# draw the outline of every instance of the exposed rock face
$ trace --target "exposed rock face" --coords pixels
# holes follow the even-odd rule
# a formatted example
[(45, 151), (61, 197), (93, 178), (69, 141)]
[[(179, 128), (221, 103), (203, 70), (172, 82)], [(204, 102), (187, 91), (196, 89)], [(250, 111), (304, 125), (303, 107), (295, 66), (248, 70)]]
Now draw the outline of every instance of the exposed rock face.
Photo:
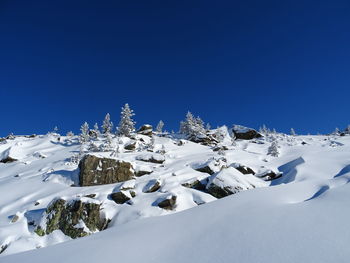
[(271, 181), (275, 179), (280, 178), (282, 175), (282, 173), (276, 173), (271, 170), (267, 170), (269, 171), (266, 171), (258, 175), (257, 176), (265, 181)]
[(222, 198), (229, 195), (245, 190), (252, 189), (256, 187), (262, 187), (267, 185), (267, 183), (258, 178), (253, 175), (249, 174), (243, 174), (233, 167), (229, 167), (217, 173), (210, 177), (209, 181), (206, 187), (207, 191), (212, 195), (217, 198)]
[(87, 201), (85, 202), (79, 199), (68, 201), (61, 199), (55, 199), (48, 206), (44, 214), (40, 224), (35, 231), (38, 235), (42, 236), (46, 234), (49, 234), (56, 230), (61, 230), (64, 234), (73, 238), (83, 237), (97, 231), (101, 231), (107, 227), (108, 221), (100, 216), (100, 208), (101, 204), (94, 202)]
[(125, 151), (126, 150), (133, 151), (136, 149), (136, 142), (132, 142), (124, 146)]
[(18, 160), (13, 158), (9, 156), (5, 158), (1, 160), (0, 159), (0, 163), (11, 163), (16, 161)]
[(219, 159), (210, 159), (205, 163), (197, 167), (195, 167), (195, 170), (200, 172), (207, 173), (211, 175), (215, 173), (220, 171), (222, 168), (226, 167), (226, 160), (225, 158), (221, 158)]
[(254, 169), (253, 171), (250, 167), (249, 167), (236, 163), (229, 165), (233, 167), (242, 173), (243, 174), (250, 174), (255, 175)]
[(145, 135), (148, 136), (152, 136), (153, 132), (153, 128), (152, 125), (146, 124), (144, 124), (144, 125), (140, 127), (140, 129), (136, 132), (139, 134)]
[(163, 208), (161, 209), (172, 210), (175, 208), (176, 204), (177, 196), (174, 195), (172, 196), (171, 197), (164, 200), (159, 203), (158, 202), (158, 207)]
[(79, 174), (79, 182), (81, 186), (89, 186), (114, 183), (126, 181), (132, 179), (134, 176), (134, 172), (131, 163), (117, 160), (113, 159), (104, 158), (100, 158), (93, 155), (87, 155), (80, 161), (79, 166), (80, 171)]
[(156, 191), (160, 189), (161, 185), (161, 181), (159, 180), (152, 180), (144, 187), (143, 192), (148, 193), (156, 192)]
[(124, 191), (119, 191), (121, 192), (116, 192), (111, 194), (110, 196), (112, 200), (116, 202), (118, 204), (123, 204), (131, 199), (130, 193), (128, 193)]
[(148, 154), (144, 154), (136, 157), (137, 160), (141, 161), (154, 163), (161, 164), (165, 161), (165, 157), (163, 155), (155, 153), (151, 154), (152, 153)]
[(195, 180), (187, 182), (182, 184), (182, 186), (189, 188), (196, 189), (196, 190), (205, 191), (207, 182), (207, 179), (203, 179), (205, 180)]
[(263, 136), (255, 130), (251, 128), (246, 127), (239, 125), (234, 125), (232, 129), (232, 131), (234, 134), (236, 139), (249, 140), (256, 138), (259, 138)]

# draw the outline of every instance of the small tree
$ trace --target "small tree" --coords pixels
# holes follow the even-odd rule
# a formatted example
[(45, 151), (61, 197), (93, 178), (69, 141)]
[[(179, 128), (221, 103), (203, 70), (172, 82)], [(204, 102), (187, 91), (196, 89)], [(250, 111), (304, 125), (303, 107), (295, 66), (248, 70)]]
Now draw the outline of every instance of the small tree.
[(208, 122), (206, 125), (206, 130), (209, 131), (210, 131), (211, 127), (211, 126)]
[(295, 136), (296, 136), (295, 130), (292, 128), (291, 127), (290, 134), (290, 135)]
[(100, 132), (99, 127), (97, 123), (94, 124), (94, 129), (93, 129), (97, 135), (100, 135)]
[(135, 115), (132, 109), (131, 110), (129, 106), (127, 103), (123, 106), (125, 107), (122, 107), (121, 116), (118, 128), (118, 133), (119, 135), (123, 135), (129, 137), (131, 133), (135, 131), (135, 121), (131, 118)]
[(89, 126), (87, 122), (84, 122), (84, 123), (81, 127), (80, 129), (81, 133), (79, 137), (79, 140), (81, 144), (85, 143), (89, 141)]
[(156, 130), (158, 133), (162, 133), (164, 125), (164, 123), (161, 119), (157, 125)]
[(278, 157), (279, 155), (278, 147), (278, 143), (277, 140), (276, 140), (272, 141), (272, 142), (268, 149), (268, 153), (267, 154), (272, 156), (274, 157)]
[(101, 127), (102, 127), (102, 133), (104, 134), (111, 133), (113, 129), (113, 124), (110, 120), (110, 115), (111, 114), (107, 113), (103, 121), (103, 123)]
[(180, 126), (180, 133), (184, 134), (190, 140), (197, 141), (198, 139), (206, 137), (206, 131), (204, 127), (204, 123), (203, 122), (199, 117), (195, 118), (191, 112), (186, 113), (186, 117), (185, 121), (181, 121)]

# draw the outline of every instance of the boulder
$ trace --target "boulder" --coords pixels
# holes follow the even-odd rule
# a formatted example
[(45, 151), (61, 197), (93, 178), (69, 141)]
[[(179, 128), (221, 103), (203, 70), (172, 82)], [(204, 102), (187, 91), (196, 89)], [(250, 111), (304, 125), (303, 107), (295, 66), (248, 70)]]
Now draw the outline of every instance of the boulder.
[(11, 163), (16, 161), (18, 160), (9, 156), (5, 158), (0, 160), (0, 163)]
[(157, 164), (161, 164), (165, 161), (165, 157), (163, 155), (155, 153), (145, 153), (147, 154), (143, 154), (136, 157), (136, 160), (147, 162), (155, 163)]
[(242, 173), (243, 174), (250, 174), (255, 175), (254, 169), (253, 171), (250, 167), (249, 167), (236, 163), (229, 165), (233, 167)]
[(209, 159), (206, 163), (194, 167), (195, 170), (200, 172), (207, 173), (211, 175), (215, 173), (220, 171), (222, 168), (226, 167), (226, 160), (225, 158), (221, 158), (217, 159), (211, 158), (213, 159)]
[(281, 177), (282, 175), (282, 173), (280, 172), (275, 173), (275, 172), (271, 170), (268, 170), (264, 172), (257, 175), (257, 177), (258, 177), (265, 181), (271, 181)]
[(172, 210), (175, 208), (176, 204), (177, 196), (173, 195), (170, 197), (169, 197), (166, 199), (158, 203), (158, 207), (163, 208), (161, 209)]
[(243, 174), (236, 169), (232, 167), (228, 167), (215, 174), (210, 177), (206, 188), (207, 192), (217, 198), (222, 198), (226, 196), (234, 194), (244, 190), (253, 189), (253, 188), (267, 186), (267, 183), (251, 174)]
[(49, 234), (56, 230), (61, 230), (66, 235), (74, 239), (75, 238), (86, 236), (94, 232), (104, 230), (107, 226), (109, 221), (103, 218), (100, 213), (101, 208), (101, 204), (94, 200), (89, 198), (79, 199), (75, 199), (68, 201), (60, 198), (58, 199), (54, 199), (49, 205), (43, 215), (40, 223), (35, 230), (36, 233), (41, 236)]
[(255, 130), (251, 128), (246, 127), (239, 125), (234, 125), (232, 129), (232, 131), (234, 134), (236, 139), (249, 140), (256, 138), (259, 138), (263, 136)]
[(130, 194), (131, 193), (129, 193), (125, 191), (119, 191), (121, 192), (116, 192), (111, 194), (110, 196), (112, 200), (116, 202), (118, 204), (123, 204), (128, 201), (132, 198)]
[(132, 179), (134, 176), (134, 171), (131, 163), (107, 158), (102, 158), (92, 155), (87, 155), (79, 162), (79, 182), (81, 186), (89, 186), (107, 184), (122, 182)]
[(143, 192), (148, 193), (156, 192), (156, 191), (160, 189), (161, 185), (161, 181), (159, 180), (153, 180), (149, 181), (145, 187), (144, 186)]
[(190, 188), (202, 191), (205, 191), (206, 187), (207, 181), (206, 179), (199, 181), (201, 180), (196, 179), (196, 180), (189, 181), (182, 184), (181, 185), (187, 188)]
[(144, 124), (144, 126), (143, 124), (137, 132), (139, 134), (148, 136), (152, 136), (153, 132), (153, 128), (152, 125), (146, 124)]
[(125, 150), (134, 151), (136, 148), (136, 144), (138, 144), (134, 141), (135, 142), (131, 142), (125, 145), (124, 148)]

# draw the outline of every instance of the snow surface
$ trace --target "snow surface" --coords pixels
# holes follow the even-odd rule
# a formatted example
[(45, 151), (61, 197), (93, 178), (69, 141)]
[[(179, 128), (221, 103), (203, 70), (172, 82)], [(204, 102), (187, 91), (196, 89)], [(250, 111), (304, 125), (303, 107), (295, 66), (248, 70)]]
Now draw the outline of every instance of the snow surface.
[[(115, 158), (132, 162), (134, 166), (145, 166), (154, 172), (124, 183), (86, 187), (71, 187), (77, 184), (77, 164), (71, 162), (70, 157), (79, 151), (78, 139), (47, 135), (34, 138), (17, 137), (0, 146), (0, 156), (7, 155), (19, 160), (12, 163), (0, 164), (0, 245), (9, 245), (0, 256), (0, 262), (97, 262), (102, 261), (155, 262), (348, 262), (350, 257), (350, 231), (349, 224), (350, 212), (348, 203), (350, 190), (350, 136), (289, 136), (280, 134), (275, 136), (278, 141), (280, 157), (266, 155), (272, 139), (268, 137), (251, 141), (236, 141), (234, 145), (229, 145), (223, 156), (209, 147), (189, 142), (179, 147), (175, 139), (155, 136), (155, 148), (165, 148), (165, 164), (148, 163), (138, 160), (137, 156), (147, 153), (133, 152), (118, 153)], [(50, 202), (57, 197), (69, 199), (89, 194), (96, 194), (95, 200), (102, 202), (103, 211), (112, 221), (107, 230), (80, 239), (72, 240), (58, 231), (43, 237), (36, 235), (28, 222), (37, 222)], [(207, 193), (184, 187), (180, 184), (196, 179), (201, 180), (209, 176), (192, 168), (213, 158), (223, 158), (227, 159), (227, 164), (238, 163), (251, 168), (258, 174), (270, 170), (284, 172), (282, 177), (270, 182), (264, 187), (244, 191), (218, 200)], [(135, 187), (136, 195), (131, 204), (118, 205), (108, 198), (109, 194), (121, 188)], [(153, 204), (173, 194), (178, 196), (176, 210), (170, 211), (161, 209)], [(152, 193), (142, 192), (151, 180), (162, 180), (160, 191)], [(19, 218), (15, 222), (11, 222), (15, 215)], [(99, 154), (110, 157), (110, 153)]]

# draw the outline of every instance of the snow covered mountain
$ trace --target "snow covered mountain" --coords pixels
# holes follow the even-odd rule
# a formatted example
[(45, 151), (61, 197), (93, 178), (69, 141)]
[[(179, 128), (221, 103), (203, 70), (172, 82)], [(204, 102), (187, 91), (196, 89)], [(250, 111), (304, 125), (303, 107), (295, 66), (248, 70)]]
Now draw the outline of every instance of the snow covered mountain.
[(346, 134), (294, 136), (267, 131), (261, 134), (252, 129), (240, 126), (199, 131), (200, 136), (183, 137), (183, 135), (154, 132), (151, 126), (145, 125), (138, 132), (127, 136), (115, 136), (90, 132), (88, 136), (61, 136), (56, 133), (28, 136), (10, 136), (0, 140), (0, 262), (94, 262), (114, 260), (132, 262), (348, 262), (350, 252), (347, 246), (350, 240), (348, 198), (350, 191), (350, 136)]

